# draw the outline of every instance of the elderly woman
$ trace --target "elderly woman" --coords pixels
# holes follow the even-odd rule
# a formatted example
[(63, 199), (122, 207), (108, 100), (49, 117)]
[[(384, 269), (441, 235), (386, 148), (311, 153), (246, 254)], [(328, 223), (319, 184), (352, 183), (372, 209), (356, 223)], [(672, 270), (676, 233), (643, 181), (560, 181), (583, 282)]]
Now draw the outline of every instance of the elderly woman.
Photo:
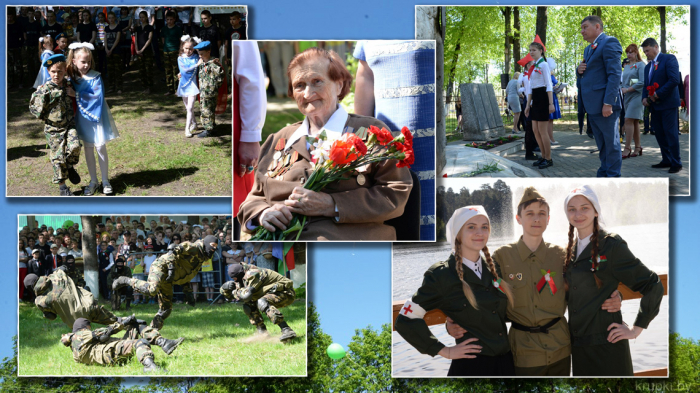
[(353, 78), (336, 52), (310, 48), (294, 57), (288, 67), (289, 84), (288, 93), (296, 100), (299, 110), (305, 117), (304, 121), (286, 127), (269, 137), (263, 145), (253, 188), (241, 205), (237, 217), (245, 233), (252, 234), (260, 224), (270, 231), (285, 230), (292, 218), (292, 212), (308, 216), (307, 224), (298, 239), (307, 240), (396, 240), (395, 229), (383, 222), (401, 215), (412, 187), (411, 175), (407, 168), (397, 168), (395, 159), (369, 165), (364, 171), (332, 184), (321, 192), (313, 192), (302, 187), (313, 171), (310, 152), (313, 147), (307, 141), (306, 137), (315, 137), (324, 129), (329, 138), (337, 138), (346, 133), (352, 133), (370, 126), (387, 127), (375, 118), (349, 114), (338, 104), (349, 91)]

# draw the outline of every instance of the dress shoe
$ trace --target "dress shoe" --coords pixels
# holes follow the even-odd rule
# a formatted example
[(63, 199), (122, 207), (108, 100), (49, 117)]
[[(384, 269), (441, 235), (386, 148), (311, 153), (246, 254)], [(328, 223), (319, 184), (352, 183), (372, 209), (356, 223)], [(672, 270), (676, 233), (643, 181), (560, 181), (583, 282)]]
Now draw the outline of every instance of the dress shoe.
[(668, 172), (671, 173), (676, 173), (680, 172), (683, 168), (682, 166), (672, 166), (669, 170)]
[(660, 163), (652, 165), (650, 166), (653, 168), (671, 168), (671, 164), (667, 163), (660, 162)]

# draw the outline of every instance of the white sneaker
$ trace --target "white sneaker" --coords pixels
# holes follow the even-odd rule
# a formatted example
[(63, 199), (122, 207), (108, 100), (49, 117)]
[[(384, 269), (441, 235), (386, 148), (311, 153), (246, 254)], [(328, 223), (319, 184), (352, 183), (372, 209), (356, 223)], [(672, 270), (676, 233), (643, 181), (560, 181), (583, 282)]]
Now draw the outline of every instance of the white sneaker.
[(98, 184), (96, 183), (90, 182), (88, 186), (84, 188), (84, 194), (82, 194), (86, 196), (90, 196), (94, 195), (98, 188)]
[(111, 194), (113, 193), (113, 189), (111, 185), (111, 184), (103, 182), (103, 193), (106, 194)]

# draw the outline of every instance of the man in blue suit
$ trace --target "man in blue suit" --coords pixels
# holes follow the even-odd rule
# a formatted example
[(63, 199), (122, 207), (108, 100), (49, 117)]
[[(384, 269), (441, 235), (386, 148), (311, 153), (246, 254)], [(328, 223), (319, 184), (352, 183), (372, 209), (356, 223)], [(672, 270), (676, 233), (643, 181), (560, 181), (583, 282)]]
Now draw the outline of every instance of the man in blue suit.
[(660, 53), (658, 43), (652, 38), (647, 38), (642, 44), (642, 48), (649, 61), (645, 68), (645, 88), (642, 92), (642, 104), (650, 108), (652, 127), (655, 131), (655, 135), (662, 154), (662, 162), (651, 166), (655, 168), (670, 168), (668, 173), (678, 173), (682, 168), (680, 156), (680, 147), (678, 133), (678, 108), (680, 104), (680, 99), (678, 87), (680, 81), (680, 77), (678, 61), (674, 55)]
[(577, 68), (577, 85), (581, 93), (579, 104), (587, 114), (599, 152), (599, 156), (601, 164), (597, 172), (597, 177), (621, 177), (622, 154), (620, 146), (618, 121), (621, 109), (621, 101), (619, 95), (619, 88), (621, 77), (620, 61), (622, 53), (621, 45), (615, 37), (608, 36), (604, 33), (602, 20), (598, 16), (592, 15), (585, 17), (581, 24), (581, 33), (584, 39), (591, 44), (584, 49), (584, 59)]

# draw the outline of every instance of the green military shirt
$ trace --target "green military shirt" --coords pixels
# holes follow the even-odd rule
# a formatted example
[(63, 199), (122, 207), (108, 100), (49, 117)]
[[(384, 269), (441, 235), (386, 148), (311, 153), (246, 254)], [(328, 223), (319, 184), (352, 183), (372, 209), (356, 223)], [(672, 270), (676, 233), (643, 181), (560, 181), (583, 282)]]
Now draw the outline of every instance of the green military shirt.
[(199, 66), (198, 77), (200, 93), (203, 96), (213, 96), (217, 95), (218, 90), (223, 82), (224, 72), (222, 67), (214, 62), (214, 58), (209, 61)]
[(445, 346), (433, 336), (423, 318), (426, 312), (438, 309), (468, 331), (466, 334), (455, 342), (460, 343), (470, 338), (477, 338), (479, 341), (473, 343), (482, 346), (481, 355), (492, 356), (504, 355), (510, 351), (505, 321), (507, 302), (507, 296), (493, 286), (493, 276), (482, 260), (482, 275), (480, 279), (468, 266), (463, 269), (464, 279), (473, 291), (479, 310), (472, 307), (464, 294), (462, 284), (457, 275), (455, 258), (452, 254), (448, 261), (436, 263), (425, 272), (422, 285), (400, 311), (395, 324), (395, 329), (404, 339), (421, 353), (435, 356)]
[(125, 265), (122, 269), (118, 269), (115, 264), (111, 269), (109, 273), (107, 278), (108, 288), (112, 288), (113, 282), (117, 278), (122, 276), (131, 278), (132, 276), (131, 269)]
[(634, 325), (647, 329), (650, 322), (659, 312), (660, 305), (664, 292), (663, 286), (657, 274), (650, 270), (630, 252), (626, 242), (617, 235), (600, 230), (599, 235), (599, 256), (600, 262), (596, 274), (602, 282), (602, 287), (598, 288), (592, 271), (591, 252), (592, 244), (588, 244), (578, 257), (573, 257), (567, 269), (566, 276), (569, 283), (568, 303), (569, 307), (569, 325), (571, 330), (572, 344), (576, 346), (589, 346), (607, 344), (608, 326), (613, 323), (623, 323), (621, 311), (613, 313), (601, 309), (603, 303), (618, 287), (620, 281), (634, 291), (639, 292), (643, 295)]
[[(563, 271), (563, 262), (565, 258), (565, 251), (560, 247), (543, 241), (533, 253), (520, 237), (518, 242), (503, 246), (494, 252), (492, 257), (500, 271), (500, 276), (513, 288), (514, 306), (507, 309), (507, 316), (509, 320), (528, 327), (543, 326), (559, 316), (560, 321), (550, 328), (548, 333), (532, 333), (519, 330), (511, 327), (509, 337), (516, 367), (536, 367), (550, 365), (569, 356), (571, 352), (569, 330), (564, 316), (566, 305)], [(542, 270), (548, 271), (556, 289), (555, 294), (546, 282), (541, 292), (536, 288), (543, 276)]]
[(79, 318), (85, 318), (89, 320), (94, 320), (93, 314), (96, 303), (92, 293), (80, 287), (76, 287), (72, 280), (67, 276), (63, 270), (59, 269), (47, 277), (40, 277), (34, 288), (36, 296), (35, 303), (42, 312), (48, 312), (56, 314), (68, 327), (72, 329), (75, 320)]
[(32, 115), (42, 120), (46, 123), (46, 128), (56, 128), (65, 130), (75, 127), (74, 113), (73, 112), (71, 98), (67, 93), (66, 89), (68, 82), (64, 80), (64, 86), (59, 86), (52, 81), (49, 81), (38, 88), (31, 96), (29, 108)]
[(204, 246), (201, 239), (194, 242), (184, 242), (174, 248), (168, 253), (163, 255), (156, 260), (151, 268), (162, 271), (167, 276), (168, 265), (172, 264), (174, 268), (172, 283), (177, 285), (181, 285), (189, 283), (199, 271), (203, 263), (210, 259), (206, 254), (204, 250)]
[[(256, 301), (261, 298), (267, 293), (281, 292), (285, 290), (293, 292), (293, 281), (276, 272), (268, 269), (260, 268), (256, 266), (245, 263), (241, 263), (244, 269), (244, 277), (238, 288), (234, 290), (221, 288), (220, 291), (224, 296), (230, 299), (234, 297), (238, 299), (242, 297), (248, 302)], [(248, 297), (248, 292), (252, 295)]]
[(68, 268), (66, 272), (67, 276), (71, 278), (76, 286), (85, 288), (86, 284), (86, 283), (83, 277), (83, 275), (75, 266), (72, 268)]

